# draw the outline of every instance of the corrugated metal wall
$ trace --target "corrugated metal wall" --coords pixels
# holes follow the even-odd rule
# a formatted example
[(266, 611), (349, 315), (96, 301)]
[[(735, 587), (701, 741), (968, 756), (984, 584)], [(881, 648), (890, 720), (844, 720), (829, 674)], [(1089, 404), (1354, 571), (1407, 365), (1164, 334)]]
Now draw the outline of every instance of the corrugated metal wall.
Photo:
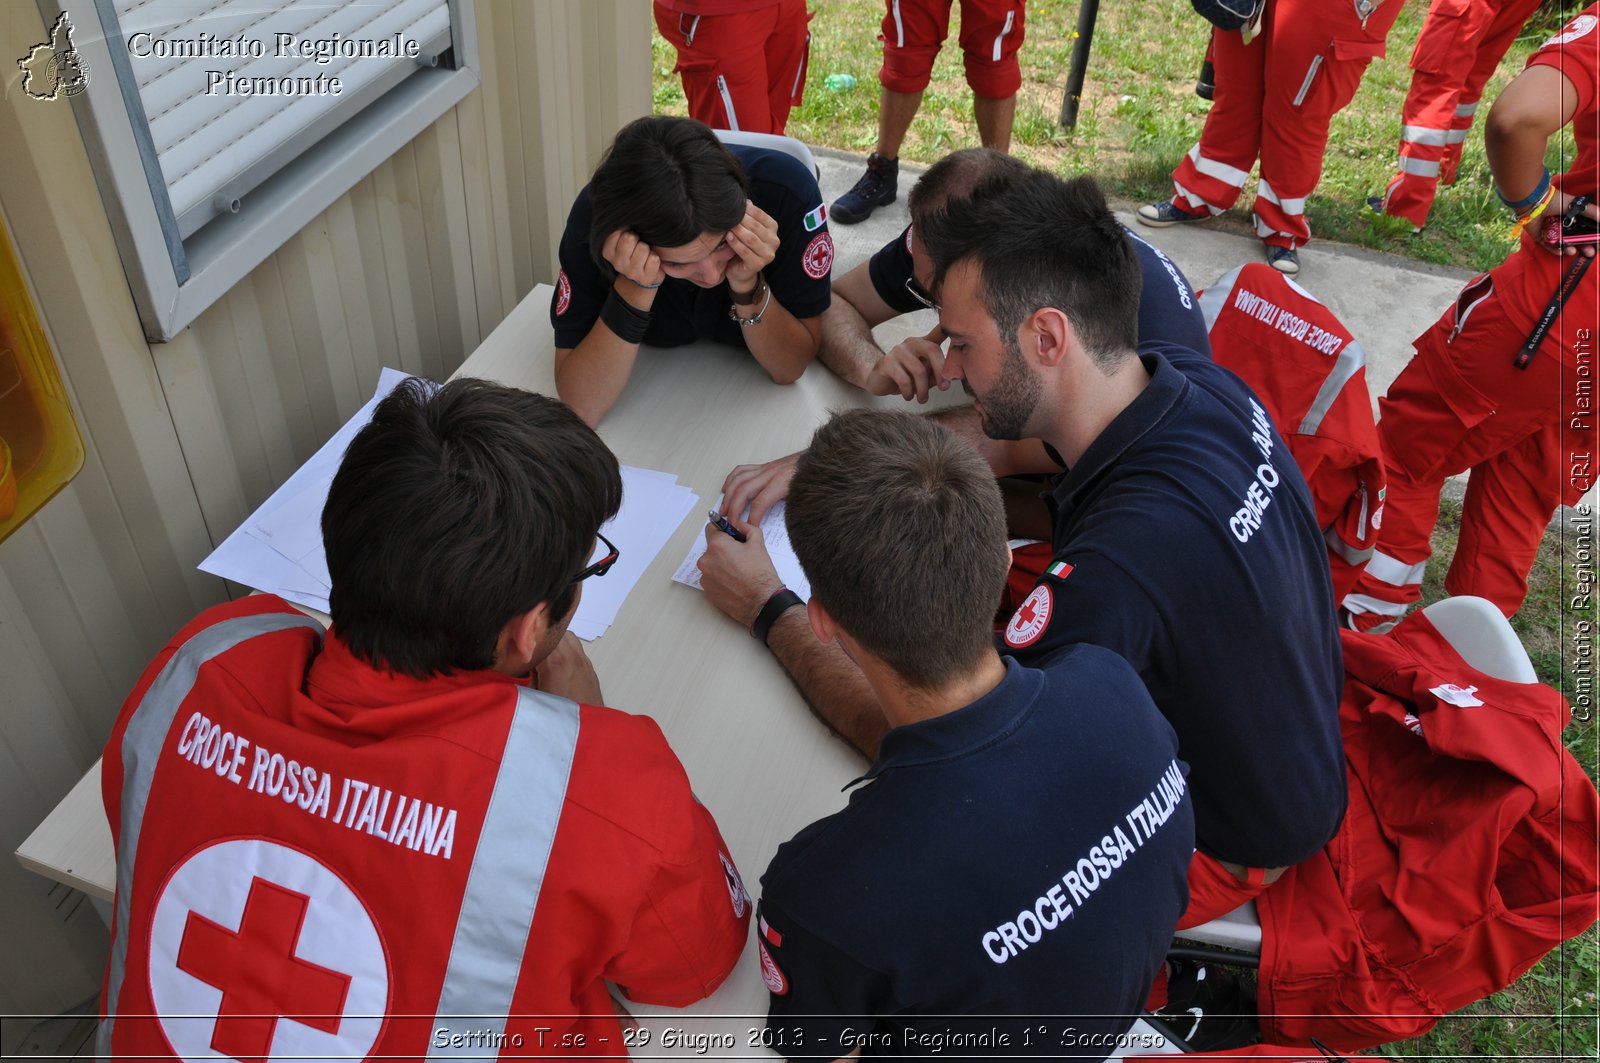
[[(555, 247), (570, 202), (617, 127), (650, 108), (649, 4), (642, 0), (476, 0), (482, 87), (375, 171), (167, 345), (145, 343), (70, 105), (27, 99), (11, 76), (0, 112), (0, 212), (12, 232), (85, 431), (88, 461), (75, 482), (0, 547), (0, 939), (0, 1013), (56, 1012), (96, 989), (104, 959), (104, 935), (87, 905), (68, 917), (76, 897), (48, 896), (45, 882), (21, 870), (9, 854), (97, 756), (123, 696), (149, 657), (193, 612), (226, 596), (225, 587), (193, 566), (366, 399), (385, 364), (441, 378), (451, 372), (533, 284), (554, 279)], [(0, 4), (0, 56), (21, 56), (49, 34), (32, 4)]]

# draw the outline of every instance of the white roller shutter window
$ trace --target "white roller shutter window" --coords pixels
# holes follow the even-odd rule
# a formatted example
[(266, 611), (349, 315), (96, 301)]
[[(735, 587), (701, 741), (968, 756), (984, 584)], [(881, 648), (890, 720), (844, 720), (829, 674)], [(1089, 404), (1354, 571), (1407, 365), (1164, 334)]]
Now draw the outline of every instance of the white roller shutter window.
[[(423, 60), (450, 46), (451, 19), (446, 0), (339, 3), (320, 0), (267, 4), (253, 0), (114, 0), (114, 6), (173, 211), (185, 236), (216, 214), (215, 198), (242, 195), (327, 132), (416, 69), (419, 60), (404, 53), (405, 42), (416, 42)], [(269, 79), (279, 84), (279, 94), (246, 94), (236, 90), (245, 79)], [(389, 42), (401, 55), (349, 55), (342, 52), (373, 49), (367, 42)], [(340, 80), (340, 93), (316, 92), (310, 81), (319, 77)], [(197, 48), (210, 54), (174, 56), (173, 51)], [(314, 56), (316, 48), (330, 49), (332, 55)], [(232, 92), (223, 78), (232, 73)]]

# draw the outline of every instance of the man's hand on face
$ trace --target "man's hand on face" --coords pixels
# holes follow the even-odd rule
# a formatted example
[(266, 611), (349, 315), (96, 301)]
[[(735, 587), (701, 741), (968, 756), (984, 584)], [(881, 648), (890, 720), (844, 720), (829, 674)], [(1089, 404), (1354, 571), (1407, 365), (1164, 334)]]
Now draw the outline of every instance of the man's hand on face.
[(533, 679), (535, 688), (583, 704), (598, 705), (603, 704), (598, 677), (579, 640), (569, 631), (563, 634), (555, 649), (536, 666)]
[(905, 399), (925, 404), (933, 388), (948, 390), (949, 381), (941, 379), (944, 357), (943, 344), (945, 336), (941, 326), (935, 326), (928, 334), (918, 337), (911, 337), (898, 344), (876, 363), (866, 379), (865, 388), (872, 394), (881, 396), (898, 394)]

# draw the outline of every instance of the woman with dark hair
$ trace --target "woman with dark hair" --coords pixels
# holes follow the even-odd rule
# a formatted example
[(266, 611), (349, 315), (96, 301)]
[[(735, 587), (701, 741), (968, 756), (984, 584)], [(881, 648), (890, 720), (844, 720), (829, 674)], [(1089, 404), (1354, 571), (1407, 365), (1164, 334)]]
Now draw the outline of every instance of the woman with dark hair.
[(555, 376), (558, 395), (590, 425), (598, 424), (626, 385), (641, 343), (668, 348), (708, 339), (746, 348), (777, 383), (793, 383), (815, 356), (820, 342), (820, 316), (829, 306), (833, 249), (820, 192), (812, 173), (786, 153), (745, 146), (725, 146), (707, 126), (691, 119), (657, 116), (637, 119), (621, 130), (572, 208), (559, 249), (561, 270), (550, 310), (555, 336)]

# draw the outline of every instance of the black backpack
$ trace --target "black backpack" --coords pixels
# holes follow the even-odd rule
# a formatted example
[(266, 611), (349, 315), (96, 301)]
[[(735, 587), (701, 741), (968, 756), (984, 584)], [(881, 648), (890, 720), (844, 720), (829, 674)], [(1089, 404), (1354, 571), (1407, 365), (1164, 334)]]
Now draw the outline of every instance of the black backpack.
[(1219, 28), (1226, 30), (1237, 30), (1249, 23), (1266, 0), (1191, 0), (1192, 5), (1197, 13)]

